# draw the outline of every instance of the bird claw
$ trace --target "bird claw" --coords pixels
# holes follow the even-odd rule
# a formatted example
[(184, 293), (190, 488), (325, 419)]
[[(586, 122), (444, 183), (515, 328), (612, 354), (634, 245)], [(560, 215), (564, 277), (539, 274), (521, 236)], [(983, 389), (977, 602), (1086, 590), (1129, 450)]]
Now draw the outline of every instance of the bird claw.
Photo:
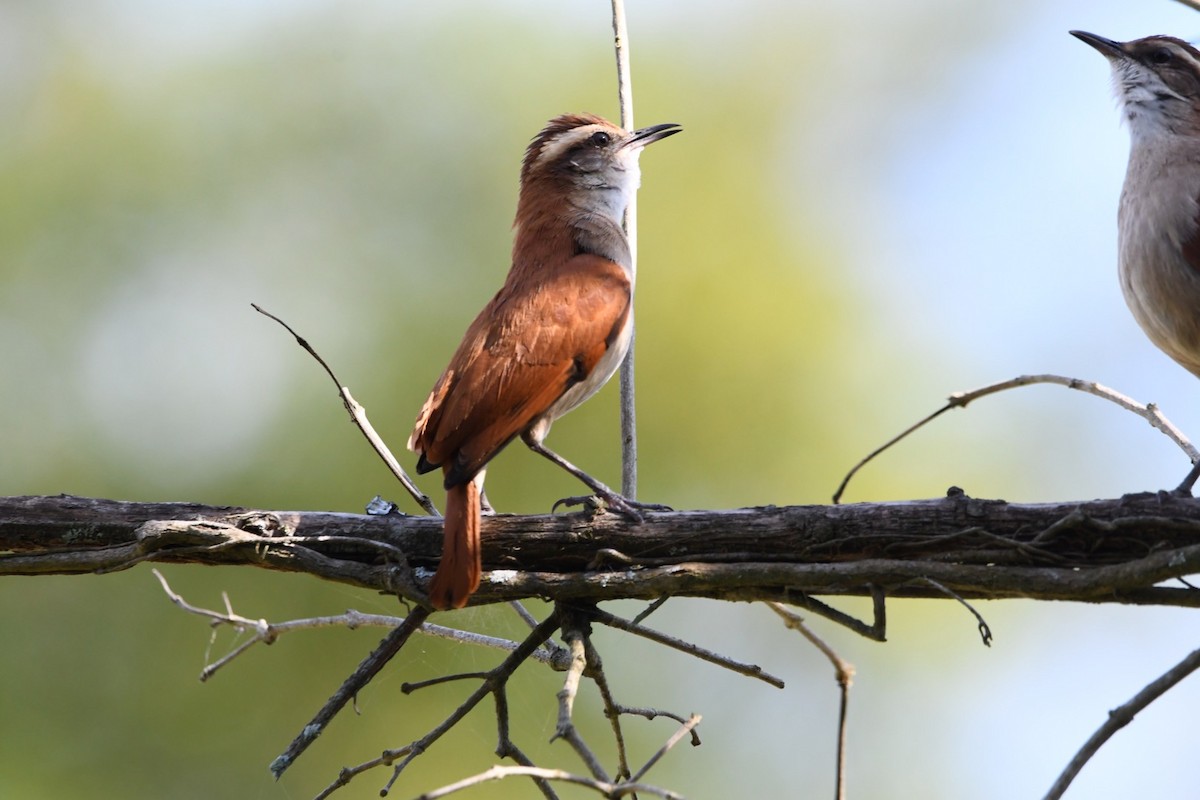
[(601, 498), (594, 495), (582, 495), (565, 497), (558, 500), (552, 505), (551, 513), (555, 512), (561, 507), (569, 508), (577, 506), (584, 506), (586, 509), (594, 511), (601, 509)]
[(614, 492), (588, 495), (566, 497), (556, 501), (552, 507), (552, 513), (561, 506), (566, 507), (582, 506), (593, 513), (599, 511), (610, 510), (640, 524), (643, 520), (642, 511), (672, 511), (671, 507), (662, 504), (650, 503), (645, 503), (629, 499)]

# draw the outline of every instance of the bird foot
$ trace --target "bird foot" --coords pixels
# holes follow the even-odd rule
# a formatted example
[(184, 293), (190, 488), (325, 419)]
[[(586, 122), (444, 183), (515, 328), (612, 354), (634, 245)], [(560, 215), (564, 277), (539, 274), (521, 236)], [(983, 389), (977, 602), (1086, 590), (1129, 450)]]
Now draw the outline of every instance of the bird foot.
[(614, 492), (587, 495), (566, 497), (556, 501), (552, 507), (552, 512), (556, 511), (560, 506), (567, 507), (582, 506), (586, 509), (594, 512), (605, 510), (610, 510), (627, 518), (634, 522), (643, 522), (643, 516), (642, 511), (672, 511), (671, 507), (661, 504), (645, 503), (630, 499)]

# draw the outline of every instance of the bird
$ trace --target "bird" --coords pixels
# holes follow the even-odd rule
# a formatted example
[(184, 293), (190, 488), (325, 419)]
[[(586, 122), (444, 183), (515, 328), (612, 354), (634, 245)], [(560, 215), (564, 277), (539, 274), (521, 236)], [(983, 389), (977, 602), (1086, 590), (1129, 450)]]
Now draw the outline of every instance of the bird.
[[(1152, 343), (1191, 373), (1200, 378), (1200, 50), (1178, 38), (1156, 35), (1121, 43), (1088, 32), (1073, 30), (1071, 34), (1105, 55), (1112, 69), (1115, 89), (1130, 131), (1130, 155), (1118, 210), (1118, 273), (1123, 295), (1133, 316)], [(1173, 494), (1189, 497), (1200, 472), (1198, 460)]]
[(418, 455), (417, 471), (422, 474), (441, 468), (447, 494), (442, 556), (428, 590), (430, 605), (439, 610), (464, 607), (480, 582), (482, 569), (480, 539), (482, 492), (487, 465), (514, 438), (583, 481), (608, 508), (639, 521), (641, 509), (666, 508), (623, 497), (543, 445), (553, 422), (588, 399), (608, 381), (628, 352), (632, 329), (634, 274), (630, 248), (622, 225), (624, 213), (640, 182), (639, 156), (644, 147), (682, 131), (677, 123), (665, 123), (628, 131), (595, 114), (564, 114), (549, 121), (527, 146), (521, 167), (511, 266), (503, 285), (473, 321), (418, 414), (407, 448)]

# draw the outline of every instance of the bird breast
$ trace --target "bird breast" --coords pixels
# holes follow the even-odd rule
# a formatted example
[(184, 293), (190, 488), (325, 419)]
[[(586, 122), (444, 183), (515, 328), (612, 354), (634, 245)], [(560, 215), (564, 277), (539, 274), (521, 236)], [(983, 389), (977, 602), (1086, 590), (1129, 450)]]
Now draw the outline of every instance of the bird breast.
[(1185, 245), (1197, 237), (1200, 206), (1200, 164), (1171, 154), (1167, 141), (1160, 141), (1157, 147), (1134, 147), (1119, 208), (1119, 271), (1123, 294), (1134, 317), (1153, 343), (1190, 371), (1200, 376), (1200, 264), (1190, 263)]

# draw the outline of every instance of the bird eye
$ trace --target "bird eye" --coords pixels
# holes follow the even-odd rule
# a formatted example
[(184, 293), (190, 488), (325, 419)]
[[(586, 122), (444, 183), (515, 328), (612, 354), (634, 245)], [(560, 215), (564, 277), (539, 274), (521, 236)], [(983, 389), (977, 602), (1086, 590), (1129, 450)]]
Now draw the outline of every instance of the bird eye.
[(592, 144), (598, 147), (603, 147), (608, 145), (611, 141), (611, 137), (608, 133), (601, 131), (597, 131), (589, 138)]
[(1171, 51), (1165, 48), (1158, 48), (1151, 52), (1149, 58), (1152, 63), (1156, 65), (1164, 65), (1170, 62), (1173, 57)]

